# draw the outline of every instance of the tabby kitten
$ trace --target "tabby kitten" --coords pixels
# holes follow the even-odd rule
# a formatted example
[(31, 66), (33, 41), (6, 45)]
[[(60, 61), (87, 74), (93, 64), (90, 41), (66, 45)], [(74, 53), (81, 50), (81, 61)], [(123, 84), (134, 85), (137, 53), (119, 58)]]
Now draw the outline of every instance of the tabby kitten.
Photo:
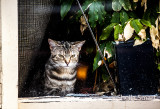
[(76, 80), (76, 75), (77, 71), (76, 70), (79, 58), (79, 53), (81, 49), (81, 48), (85, 41), (69, 42), (57, 41), (49, 39), (48, 38), (48, 42), (50, 47), (51, 55), (48, 61), (45, 66), (45, 83), (44, 94), (46, 95), (50, 95), (63, 96), (74, 91), (74, 87)]

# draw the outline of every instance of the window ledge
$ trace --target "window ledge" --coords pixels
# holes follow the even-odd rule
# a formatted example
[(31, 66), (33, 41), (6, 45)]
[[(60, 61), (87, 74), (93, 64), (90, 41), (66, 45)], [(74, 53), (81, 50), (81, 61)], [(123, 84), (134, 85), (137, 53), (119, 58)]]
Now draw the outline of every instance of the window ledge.
[(23, 98), (19, 98), (19, 109), (53, 109), (54, 106), (54, 109), (90, 109), (88, 108), (97, 109), (108, 109), (106, 108), (113, 109), (152, 109), (159, 109), (160, 105), (160, 96), (151, 95), (147, 96), (146, 95), (142, 96), (143, 95), (135, 96), (98, 96), (94, 95), (78, 94), (73, 94), (73, 95), (65, 97), (52, 96), (42, 97), (37, 97)]

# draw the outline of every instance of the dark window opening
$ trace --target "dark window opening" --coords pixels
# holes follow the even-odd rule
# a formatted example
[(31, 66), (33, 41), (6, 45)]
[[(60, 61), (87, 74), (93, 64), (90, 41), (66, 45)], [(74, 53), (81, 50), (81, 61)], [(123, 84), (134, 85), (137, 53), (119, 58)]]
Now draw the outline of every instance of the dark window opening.
[[(45, 65), (51, 54), (48, 42), (48, 38), (58, 41), (68, 41), (72, 42), (77, 41), (86, 41), (82, 48), (80, 52), (78, 68), (77, 69), (77, 81), (76, 81), (74, 93), (92, 94), (94, 93), (102, 95), (114, 95), (119, 94), (128, 95), (132, 95), (146, 94), (144, 95), (157, 94), (158, 92), (159, 78), (160, 78), (155, 61), (159, 62), (155, 54), (156, 50), (152, 47), (152, 43), (150, 39), (145, 39), (146, 42), (141, 45), (143, 46), (132, 46), (135, 44), (134, 41), (137, 37), (136, 28), (134, 33), (133, 33), (135, 37), (130, 38), (129, 40), (119, 44), (116, 44), (114, 38), (115, 33), (113, 30), (116, 28), (122, 29), (116, 25), (120, 24), (124, 25), (123, 29), (127, 25), (127, 21), (132, 18), (136, 20), (131, 22), (136, 23), (137, 19), (142, 17), (143, 9), (138, 2), (137, 5), (138, 9), (134, 11), (126, 11), (125, 7), (121, 11), (115, 12), (113, 11), (112, 2), (111, 0), (103, 2), (100, 6), (105, 5), (104, 9), (107, 13), (104, 17), (104, 24), (102, 25), (98, 23), (96, 24), (96, 28), (92, 28), (98, 43), (104, 54), (105, 48), (106, 50), (105, 54), (106, 54), (105, 58), (114, 81), (117, 89), (117, 93), (115, 93), (114, 83), (110, 80), (110, 77), (97, 51), (96, 46), (92, 38), (88, 28), (82, 31), (80, 17), (77, 19), (76, 15), (79, 8), (76, 0), (72, 4), (71, 9), (63, 19), (60, 14), (62, 3), (58, 0), (18, 0), (19, 28), (19, 97), (43, 96), (44, 82), (45, 76), (44, 78)], [(104, 28), (111, 24), (110, 35), (111, 37), (107, 36), (109, 39), (101, 40), (100, 36), (102, 36)], [(128, 16), (127, 20), (123, 22), (120, 15), (127, 15), (122, 17)], [(156, 20), (157, 14), (152, 17), (151, 23), (153, 24), (154, 19)], [(150, 9), (155, 3), (151, 4), (149, 1), (147, 5)], [(112, 16), (119, 16), (120, 21), (116, 19)], [(144, 27), (150, 25), (144, 21)], [(90, 20), (89, 15), (87, 15), (88, 20), (89, 18), (89, 23), (93, 23)], [(108, 59), (107, 58), (112, 54), (112, 58)], [(145, 30), (149, 32), (149, 27)], [(97, 61), (97, 64), (94, 64), (94, 61)], [(85, 3), (82, 0), (81, 3)], [(132, 8), (135, 5), (134, 2)], [(90, 10), (86, 10), (86, 14), (87, 12)], [(150, 33), (146, 33), (148, 38), (148, 34)], [(109, 51), (108, 48), (112, 48)], [(137, 11), (139, 8), (140, 12)]]

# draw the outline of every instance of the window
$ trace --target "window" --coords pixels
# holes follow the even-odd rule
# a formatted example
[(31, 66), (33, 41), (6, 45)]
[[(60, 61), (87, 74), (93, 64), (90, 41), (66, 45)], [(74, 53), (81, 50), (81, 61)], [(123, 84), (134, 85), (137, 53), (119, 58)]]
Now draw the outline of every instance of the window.
[[(31, 25), (32, 23), (31, 21), (36, 22), (36, 17), (39, 16), (40, 19), (44, 19), (48, 17), (50, 15), (42, 16), (37, 13), (34, 16), (33, 12), (29, 17), (28, 15), (27, 19), (22, 15), (23, 16), (19, 15), (18, 14), (17, 8), (22, 9), (22, 7), (25, 7), (27, 9), (32, 9), (36, 8), (31, 5), (34, 1), (28, 2), (29, 1), (26, 2), (31, 4), (29, 5), (18, 7), (17, 5), (17, 1), (8, 1), (2, 0), (1, 3), (1, 14), (2, 22), (1, 20), (2, 32), (2, 63), (3, 61), (2, 70), (2, 103), (3, 101), (2, 107), (7, 109), (11, 108), (16, 109), (18, 106), (17, 99), (19, 103), (19, 108), (22, 109), (25, 107), (31, 108), (36, 108), (37, 104), (38, 104), (40, 109), (41, 108), (48, 106), (49, 108), (53, 105), (58, 107), (63, 106), (58, 103), (63, 103), (66, 107), (70, 107), (72, 102), (72, 106), (75, 107), (80, 106), (80, 107), (85, 105), (86, 107), (87, 108), (94, 105), (96, 109), (96, 107), (101, 107), (103, 108), (104, 106), (111, 107), (122, 107), (120, 108), (128, 107), (132, 108), (133, 104), (135, 106), (140, 104), (147, 107), (152, 107), (158, 108), (159, 104), (160, 103), (155, 101), (159, 101), (159, 96), (154, 100), (142, 102), (141, 101), (137, 102), (131, 101), (132, 102), (126, 101), (121, 101), (121, 98), (107, 97), (85, 97), (85, 99), (80, 98), (78, 97), (76, 98), (72, 97), (68, 99), (69, 98), (57, 98), (51, 97), (51, 100), (49, 97), (43, 98), (38, 98), (37, 101), (33, 98), (19, 98), (19, 101), (18, 98), (18, 88), (21, 88), (21, 84), (20, 82), (18, 87), (18, 70), (24, 70), (23, 68), (28, 68), (29, 70), (29, 64), (22, 64), (20, 60), (19, 59), (23, 60), (24, 63), (29, 63), (28, 60), (31, 59), (35, 60), (36, 59), (31, 56), (38, 55), (33, 53), (36, 52), (41, 49), (40, 45), (43, 43), (43, 39), (41, 39), (37, 37), (31, 37), (31, 39), (27, 39), (27, 37), (23, 37), (23, 39), (21, 39), (22, 35), (27, 31), (19, 31), (18, 28), (24, 28), (20, 26), (23, 26), (28, 29), (28, 33), (24, 34), (28, 36), (34, 33), (35, 36), (39, 35), (45, 36), (45, 31), (49, 31), (46, 25), (46, 30), (42, 29), (42, 31), (36, 33), (35, 32), (35, 31), (39, 31), (40, 28), (38, 28), (38, 30), (33, 31), (33, 29), (29, 29)], [(44, 6), (43, 5), (41, 10), (41, 7), (37, 10), (34, 12), (46, 12), (49, 8)], [(48, 24), (49, 20), (45, 20), (47, 21), (42, 23), (38, 22), (34, 24), (35, 27), (39, 27), (39, 26), (44, 27), (43, 23)], [(36, 43), (33, 42), (37, 42), (37, 45), (30, 46), (33, 50), (34, 52), (30, 51), (30, 49), (26, 51), (25, 52), (27, 45), (23, 44), (26, 44), (31, 45)], [(24, 26), (24, 25), (20, 23), (18, 25), (18, 19), (23, 19), (23, 20), (28, 22), (29, 23)], [(27, 74), (22, 76), (24, 76), (24, 78), (19, 76), (19, 81), (23, 81), (23, 79), (25, 79)], [(22, 57), (20, 56), (24, 53), (26, 56), (24, 61), (23, 59), (24, 55)], [(85, 60), (87, 58), (81, 57), (82, 60)], [(93, 44), (95, 44), (89, 38), (88, 42), (89, 40)], [(18, 46), (22, 46), (24, 48), (18, 48)], [(23, 2), (24, 1), (19, 1), (19, 4)], [(39, 5), (41, 6), (41, 3), (38, 3), (38, 7)], [(28, 59), (28, 54), (31, 55)], [(82, 56), (86, 56), (84, 55), (82, 51)], [(48, 103), (48, 101), (50, 102), (51, 101), (53, 103)], [(44, 4), (47, 5), (46, 1)], [(33, 16), (35, 19), (32, 19)], [(57, 101), (61, 101), (62, 102), (57, 102)], [(24, 14), (26, 14), (25, 12), (24, 10)], [(23, 67), (23, 65), (27, 65), (25, 66)], [(19, 69), (20, 67), (21, 65), (21, 69)], [(25, 80), (24, 82), (23, 84), (25, 84)], [(94, 82), (94, 77), (93, 80)]]

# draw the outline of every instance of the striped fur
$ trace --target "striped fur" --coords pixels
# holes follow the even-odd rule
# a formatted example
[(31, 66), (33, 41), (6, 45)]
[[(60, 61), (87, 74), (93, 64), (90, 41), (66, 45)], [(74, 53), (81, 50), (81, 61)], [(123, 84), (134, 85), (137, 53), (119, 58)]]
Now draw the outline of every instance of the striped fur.
[(76, 70), (79, 58), (79, 52), (81, 49), (81, 48), (85, 41), (70, 42), (56, 41), (49, 39), (48, 38), (49, 47), (50, 45), (51, 55), (48, 61), (45, 66), (45, 82), (44, 87), (45, 85), (44, 94), (45, 95), (54, 95), (63, 96), (74, 91), (74, 87), (76, 80), (76, 75), (77, 71)]

